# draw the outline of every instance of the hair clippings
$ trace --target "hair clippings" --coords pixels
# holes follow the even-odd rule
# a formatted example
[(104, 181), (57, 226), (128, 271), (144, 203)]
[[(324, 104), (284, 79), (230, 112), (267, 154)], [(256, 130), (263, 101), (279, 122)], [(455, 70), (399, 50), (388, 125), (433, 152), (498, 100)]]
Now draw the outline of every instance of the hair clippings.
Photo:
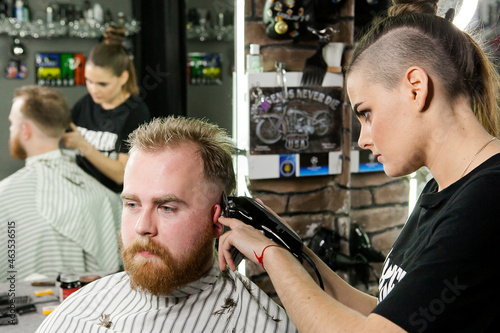
[(446, 18), (449, 22), (453, 22), (453, 21), (455, 17), (455, 10), (454, 8), (450, 8), (450, 10), (449, 8), (445, 15), (445, 20)]
[(111, 328), (112, 322), (110, 320), (110, 314), (105, 314), (103, 312), (99, 318), (100, 323), (99, 325), (105, 328)]

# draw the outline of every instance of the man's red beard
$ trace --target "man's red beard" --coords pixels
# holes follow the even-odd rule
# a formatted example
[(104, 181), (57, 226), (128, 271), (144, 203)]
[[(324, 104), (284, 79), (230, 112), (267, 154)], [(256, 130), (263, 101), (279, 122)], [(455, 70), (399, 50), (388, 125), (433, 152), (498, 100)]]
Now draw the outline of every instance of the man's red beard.
[(10, 153), (12, 157), (17, 159), (24, 160), (27, 158), (27, 153), (20, 141), (18, 136), (15, 137), (9, 140), (9, 143)]
[[(160, 246), (146, 237), (138, 236), (125, 250), (120, 236), (120, 239), (124, 268), (130, 277), (131, 288), (140, 291), (147, 291), (154, 295), (167, 295), (179, 288), (199, 279), (206, 273), (207, 265), (213, 260), (214, 246), (213, 234), (211, 228), (206, 228), (206, 231), (200, 235), (199, 239), (191, 245), (187, 245), (186, 249), (181, 258), (173, 258), (168, 248)], [(143, 257), (138, 253), (141, 251), (146, 251), (155, 255), (149, 258)]]

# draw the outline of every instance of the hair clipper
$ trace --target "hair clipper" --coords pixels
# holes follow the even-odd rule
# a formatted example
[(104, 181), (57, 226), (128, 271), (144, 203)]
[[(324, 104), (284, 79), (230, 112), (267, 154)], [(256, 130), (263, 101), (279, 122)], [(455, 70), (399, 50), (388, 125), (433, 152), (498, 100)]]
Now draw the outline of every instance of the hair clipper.
[[(225, 217), (234, 218), (246, 223), (263, 232), (264, 235), (285, 248), (300, 260), (302, 251), (303, 243), (300, 237), (261, 204), (255, 200), (248, 197), (227, 197), (223, 192), (222, 199), (222, 215)], [(234, 246), (231, 251), (235, 265), (236, 267), (244, 257)]]

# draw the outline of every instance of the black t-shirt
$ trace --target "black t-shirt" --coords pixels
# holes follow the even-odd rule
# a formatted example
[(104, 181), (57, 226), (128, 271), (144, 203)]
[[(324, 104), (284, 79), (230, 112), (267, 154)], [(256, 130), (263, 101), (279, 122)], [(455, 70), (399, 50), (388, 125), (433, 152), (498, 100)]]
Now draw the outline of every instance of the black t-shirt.
[[(109, 110), (105, 110), (98, 104), (94, 103), (90, 95), (88, 94), (77, 102), (71, 111), (73, 121), (83, 136), (93, 147), (102, 152), (105, 156), (113, 159), (117, 159), (119, 153), (128, 153), (129, 148), (125, 141), (131, 133), (141, 124), (149, 121), (151, 118), (149, 111), (145, 103), (137, 97), (132, 94), (124, 103), (113, 109)], [(108, 188), (115, 192), (121, 192), (123, 187), (117, 184), (101, 172), (82, 155), (77, 155), (77, 161), (78, 165)]]
[(500, 229), (500, 153), (488, 160), (461, 179), (438, 193), (438, 184), (433, 179), (427, 184), (409, 219), (395, 243), (383, 266), (379, 287), (379, 302), (373, 312), (384, 317), (410, 332), (489, 332), (498, 331), (496, 320), (500, 319), (500, 289), (497, 284), (500, 277), (497, 273)]

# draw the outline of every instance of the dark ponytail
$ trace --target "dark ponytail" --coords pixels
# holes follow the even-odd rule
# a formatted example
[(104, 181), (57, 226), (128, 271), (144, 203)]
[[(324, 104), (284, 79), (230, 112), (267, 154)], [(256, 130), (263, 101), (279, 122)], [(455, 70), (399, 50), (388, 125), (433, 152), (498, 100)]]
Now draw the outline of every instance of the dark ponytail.
[(93, 64), (96, 66), (110, 69), (115, 76), (120, 76), (125, 70), (129, 72), (129, 77), (123, 88), (127, 92), (135, 95), (139, 94), (135, 69), (132, 60), (125, 50), (122, 44), (125, 36), (125, 30), (122, 26), (113, 25), (108, 27), (107, 31), (104, 34), (104, 41), (93, 48), (90, 52), (88, 62)]

